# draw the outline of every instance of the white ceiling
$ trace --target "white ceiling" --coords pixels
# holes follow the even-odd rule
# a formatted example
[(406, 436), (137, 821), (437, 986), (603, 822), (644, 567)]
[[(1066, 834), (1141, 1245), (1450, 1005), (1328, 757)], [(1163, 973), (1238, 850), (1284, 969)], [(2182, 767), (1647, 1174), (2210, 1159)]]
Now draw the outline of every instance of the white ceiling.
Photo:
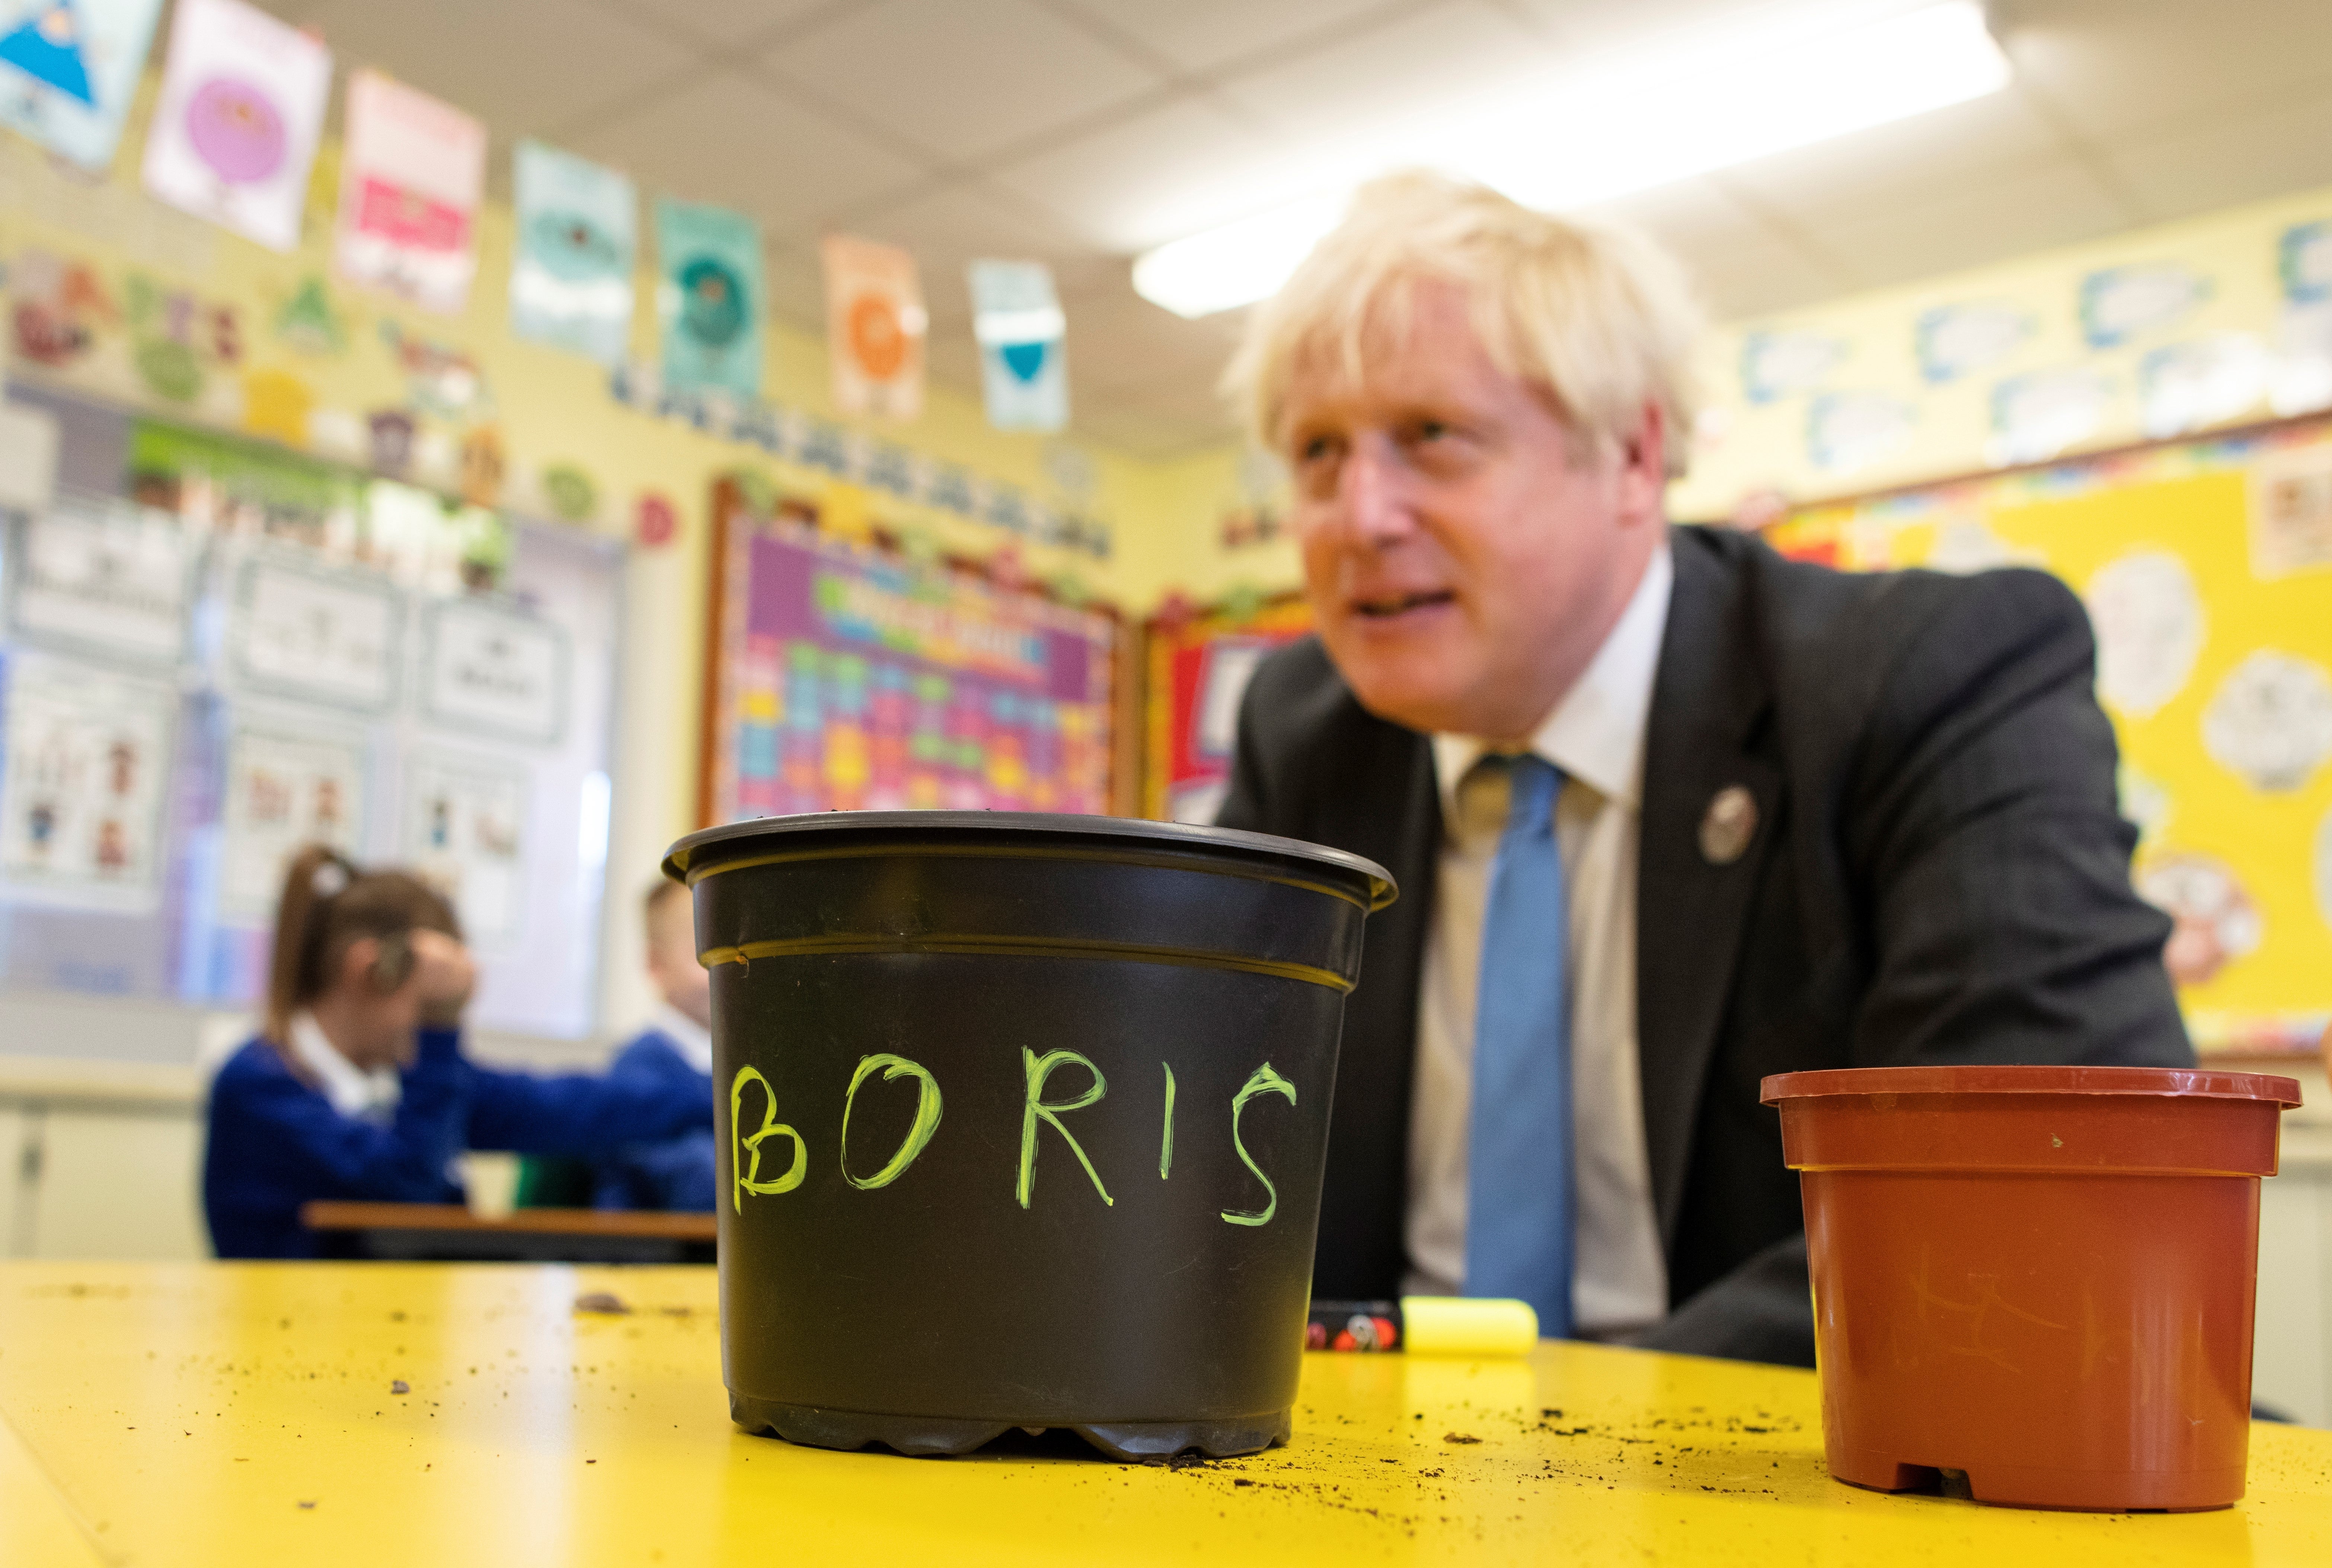
[[(370, 63), (483, 116), (496, 132), (495, 180), (506, 190), (509, 141), (531, 134), (627, 169), (649, 189), (743, 209), (767, 227), (773, 310), (808, 330), (822, 330), (817, 237), (840, 228), (909, 245), (919, 258), (932, 315), (930, 364), (939, 381), (977, 388), (962, 263), (979, 255), (1041, 259), (1055, 264), (1069, 318), (1075, 431), (1134, 454), (1165, 454), (1222, 438), (1230, 429), (1211, 392), (1235, 316), (1188, 323), (1138, 299), (1127, 282), (1133, 252), (1251, 207), (1250, 181), (1324, 153), (1391, 114), (1426, 110), (1512, 77), (1775, 5), (1777, 0), (263, 0), (280, 16), (319, 24), (344, 66)], [(1612, 204), (1684, 256), (1720, 318), (1736, 319), (1957, 269), (2332, 180), (2332, 5), (2324, 0), (1992, 0), (1992, 27), (2015, 63), (2015, 85), (1995, 96)]]

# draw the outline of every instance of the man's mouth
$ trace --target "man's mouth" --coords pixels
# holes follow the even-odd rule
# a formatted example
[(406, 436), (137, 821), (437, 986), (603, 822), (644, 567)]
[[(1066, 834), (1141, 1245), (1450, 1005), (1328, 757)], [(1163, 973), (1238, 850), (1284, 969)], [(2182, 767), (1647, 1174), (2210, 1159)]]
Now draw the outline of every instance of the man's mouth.
[(1449, 603), (1455, 598), (1450, 590), (1432, 590), (1402, 594), (1390, 594), (1353, 599), (1352, 607), (1361, 617), (1372, 619), (1391, 619), (1417, 609)]

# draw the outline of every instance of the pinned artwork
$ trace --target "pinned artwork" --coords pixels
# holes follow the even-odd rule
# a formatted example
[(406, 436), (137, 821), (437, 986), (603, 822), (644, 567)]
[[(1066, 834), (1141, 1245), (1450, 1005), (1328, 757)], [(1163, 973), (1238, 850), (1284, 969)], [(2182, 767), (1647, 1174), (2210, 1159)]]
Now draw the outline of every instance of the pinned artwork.
[(2279, 650), (2260, 649), (2241, 661), (2219, 686), (2203, 717), (2203, 744), (2212, 758), (2264, 793), (2287, 793), (2300, 789), (2332, 751), (2332, 680), (2318, 664)]
[(2087, 343), (2094, 349), (2118, 349), (2139, 338), (2176, 326), (2190, 317), (2211, 294), (2210, 280), (2188, 268), (2173, 263), (2109, 267), (2085, 275), (2079, 290), (2079, 314)]
[(760, 238), (750, 218), (725, 209), (659, 198), (655, 207), (661, 275), (658, 303), (663, 341), (662, 381), (665, 387), (677, 390), (707, 389), (750, 400), (760, 395), (762, 363), (762, 321), (765, 301)]
[(2030, 313), (2009, 303), (1984, 301), (1931, 308), (1920, 315), (1915, 328), (1916, 348), (1923, 378), (1931, 385), (1945, 385), (1994, 366), (2009, 358), (2032, 336), (2036, 324)]
[(514, 166), (516, 250), (510, 282), (510, 320), (513, 334), (581, 354), (609, 367), (621, 363), (627, 349), (634, 311), (633, 277), (636, 256), (636, 199), (631, 181), (621, 174), (532, 140), (519, 142)]
[(822, 244), (827, 309), (829, 354), (836, 405), (843, 414), (912, 420), (921, 413), (927, 319), (913, 255), (903, 249), (850, 236), (828, 235)]
[(2182, 850), (2155, 856), (2139, 870), (2135, 880), (2139, 894), (2173, 917), (2174, 932), (2164, 950), (2164, 961), (2174, 982), (2184, 987), (2207, 984), (2225, 965), (2258, 951), (2264, 937), (2264, 923), (2253, 899), (2226, 863), (2208, 855)]
[(491, 413), (494, 406), (491, 387), (473, 355), (457, 345), (434, 340), (410, 331), (391, 319), (380, 321), (379, 333), (406, 378), (407, 401), (419, 411), (457, 423), (478, 419)]
[(2124, 716), (2143, 719), (2159, 711), (2186, 686), (2207, 635), (2204, 610), (2191, 571), (2183, 558), (2161, 550), (2139, 550), (2115, 559), (2092, 576), (2083, 595), (2098, 640), (2097, 691), (2107, 704)]
[(167, 62), (146, 148), (142, 177), (147, 189), (160, 199), (282, 253), (297, 249), (312, 160), (318, 145), (331, 79), (331, 53), (316, 39), (239, 0), (181, 0), (175, 14)]
[(441, 726), (472, 730), (503, 740), (546, 745), (556, 743), (564, 727), (570, 655), (567, 633), (556, 623), (515, 614), (490, 604), (456, 600), (432, 606), (425, 619), (420, 710), (425, 720)]
[(470, 506), (488, 509), (499, 506), (506, 465), (500, 429), (490, 425), (469, 429), (462, 437), (459, 462), (459, 492), (462, 500)]
[(8, 604), (10, 626), (16, 634), (90, 652), (150, 664), (172, 664), (185, 651), (197, 544), (176, 517), (119, 502), (65, 499), (24, 522)]
[(323, 278), (318, 273), (307, 273), (272, 317), (272, 330), (278, 339), (299, 353), (313, 358), (332, 358), (346, 351), (349, 337), (341, 313), (334, 307)]
[(153, 908), (158, 895), (159, 843), (176, 693), (165, 685), (125, 679), (97, 668), (18, 655), (8, 661), (0, 783), (0, 879), (44, 901), (129, 911)]
[(296, 448), (307, 445), (309, 435), (308, 422), (315, 402), (312, 388), (300, 377), (282, 368), (263, 368), (246, 372), (242, 379), (244, 397), (243, 428), (250, 434), (272, 438)]
[(110, 166), (142, 72), (161, 0), (0, 0), (0, 121), (88, 169), (101, 171)]
[(599, 502), (599, 487), (588, 471), (574, 464), (556, 464), (548, 468), (541, 473), (540, 487), (552, 514), (564, 522), (585, 522), (597, 516)]
[(2165, 438), (2228, 422), (2255, 408), (2265, 397), (2274, 368), (2270, 353), (2256, 337), (2247, 332), (2225, 332), (2155, 349), (2140, 363), (2141, 425), (2149, 437)]
[(467, 940), (483, 950), (511, 945), (521, 933), (525, 892), (521, 829), (526, 817), (529, 784), (525, 770), (500, 760), (422, 752), (412, 755), (405, 774), (402, 850), (404, 861), (455, 903)]
[(676, 509), (669, 498), (658, 492), (647, 492), (640, 496), (636, 508), (635, 535), (641, 547), (658, 550), (670, 544), (676, 536), (678, 524)]
[(397, 684), (404, 602), (395, 588), (369, 575), (322, 573), (284, 561), (252, 560), (244, 567), (229, 622), (227, 640), (231, 668), (243, 683), (258, 689), (370, 712), (384, 712), (393, 705)]
[(989, 424), (999, 430), (1055, 432), (1067, 425), (1068, 407), (1065, 340), (1066, 321), (1048, 267), (1034, 263), (973, 261), (968, 272), (974, 309), (974, 336), (980, 347), (985, 406)]
[(2278, 269), (2279, 284), (2288, 301), (2303, 304), (2332, 301), (2332, 222), (2318, 221), (2291, 226), (2279, 236), (2278, 245)]
[(1770, 404), (1821, 387), (1834, 368), (1847, 359), (1849, 346), (1842, 339), (1813, 332), (1758, 330), (1745, 334), (1741, 347), (1740, 373), (1744, 397), (1753, 405)]
[(122, 312), (95, 269), (87, 263), (62, 259), (37, 247), (17, 253), (6, 269), (14, 344), (17, 356), (51, 369), (70, 367), (83, 359), (95, 346), (101, 331), (119, 327)]
[(1816, 466), (1833, 474), (1849, 473), (1867, 467), (1901, 450), (1911, 442), (1917, 411), (1904, 400), (1874, 391), (1820, 394), (1809, 405), (1805, 429), (1808, 454)]
[(130, 272), (124, 280), (126, 317), (133, 345), (132, 361), (148, 391), (167, 401), (190, 403), (202, 394), (211, 366), (234, 367), (243, 358), (239, 314), (233, 305), (203, 302), (186, 290), (163, 287), (142, 272)]
[(2332, 443), (2287, 448), (2263, 456), (2251, 470), (2249, 508), (2251, 558), (2254, 575), (2270, 581), (2299, 572), (2332, 569)]
[(225, 788), (221, 804), (220, 914), (229, 920), (260, 924), (272, 917), (286, 865), (302, 846), (320, 841), (353, 856), (360, 846), (366, 807), (366, 751), (361, 740), (244, 725), (234, 730), (228, 743)]
[(465, 113), (368, 69), (349, 76), (339, 216), (334, 246), (335, 266), (344, 279), (378, 288), (430, 311), (452, 314), (463, 309), (475, 268), (474, 220), (483, 192), (486, 140), (483, 125)]
[(1992, 433), (1985, 444), (1987, 460), (2000, 466), (2044, 462), (2096, 435), (2105, 425), (2115, 387), (2109, 376), (2085, 367), (2030, 372), (1996, 383), (1990, 397)]

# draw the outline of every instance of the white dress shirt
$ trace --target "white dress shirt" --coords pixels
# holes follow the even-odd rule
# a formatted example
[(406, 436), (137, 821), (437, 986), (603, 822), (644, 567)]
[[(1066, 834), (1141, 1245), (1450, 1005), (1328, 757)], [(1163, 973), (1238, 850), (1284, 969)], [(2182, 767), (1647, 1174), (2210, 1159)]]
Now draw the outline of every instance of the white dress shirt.
[[(1582, 1336), (1612, 1336), (1658, 1322), (1668, 1313), (1665, 1266), (1652, 1200), (1642, 1111), (1637, 1029), (1637, 892), (1644, 737), (1673, 583), (1673, 560), (1662, 547), (1591, 664), (1532, 736), (1530, 751), (1560, 769), (1565, 780), (1554, 805), (1555, 830), (1568, 889), (1576, 1212), (1573, 1289), (1574, 1320)], [(1476, 1008), (1489, 878), (1506, 810), (1507, 787), (1502, 770), (1467, 775), (1487, 749), (1480, 739), (1440, 734), (1432, 742), (1445, 827), (1421, 977), (1410, 1137), (1406, 1238), (1410, 1293), (1457, 1294), (1464, 1286), (1467, 1205), (1467, 1152)]]
[(649, 1027), (664, 1034), (676, 1047), (681, 1056), (698, 1071), (709, 1076), (712, 1071), (713, 1047), (712, 1037), (706, 1027), (664, 1000), (659, 1000), (649, 1018)]

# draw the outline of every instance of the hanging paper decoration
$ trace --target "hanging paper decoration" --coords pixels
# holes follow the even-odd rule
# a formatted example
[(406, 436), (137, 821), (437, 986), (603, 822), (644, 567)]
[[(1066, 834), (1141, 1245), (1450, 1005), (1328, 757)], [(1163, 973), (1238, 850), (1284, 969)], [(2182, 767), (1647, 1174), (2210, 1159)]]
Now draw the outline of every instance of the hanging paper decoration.
[(517, 146), (515, 162), (516, 249), (510, 286), (511, 325), (517, 335), (580, 353), (610, 367), (621, 363), (627, 350), (634, 305), (633, 276), (636, 249), (636, 199), (632, 182), (621, 174), (532, 140), (522, 140)]
[(483, 125), (468, 115), (376, 72), (359, 70), (349, 77), (335, 265), (344, 278), (382, 289), (425, 309), (451, 314), (462, 310), (475, 267), (474, 217), (482, 195), (486, 140)]
[(854, 237), (827, 236), (823, 247), (835, 402), (843, 414), (911, 419), (921, 414), (926, 316), (913, 258), (905, 250)]
[(663, 327), (663, 385), (669, 390), (712, 389), (748, 399), (759, 397), (762, 358), (763, 285), (760, 234), (750, 218), (725, 209), (659, 198), (656, 206), (657, 240), (662, 274), (658, 302)]
[(0, 124), (5, 124), (83, 167), (102, 171), (110, 165), (148, 50), (161, 0), (0, 0)]
[(1048, 268), (1040, 263), (981, 260), (970, 263), (970, 282), (975, 313), (974, 332), (980, 349), (986, 408), (990, 424), (999, 430), (1055, 432), (1067, 423), (1067, 382), (1064, 350), (1065, 321)]
[(168, 60), (146, 149), (142, 173), (148, 191), (169, 204), (282, 252), (297, 248), (310, 173), (331, 81), (331, 55), (318, 41), (239, 0), (181, 0), (174, 19)]

